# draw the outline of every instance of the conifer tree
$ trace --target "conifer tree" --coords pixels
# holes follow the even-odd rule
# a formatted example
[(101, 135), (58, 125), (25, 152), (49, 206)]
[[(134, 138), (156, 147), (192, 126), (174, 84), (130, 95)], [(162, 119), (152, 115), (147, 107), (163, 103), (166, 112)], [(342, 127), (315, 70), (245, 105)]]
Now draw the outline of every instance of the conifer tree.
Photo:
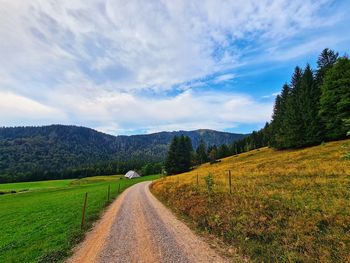
[(185, 142), (187, 153), (188, 155), (189, 153), (191, 158), (192, 158), (193, 150), (192, 142), (191, 141), (190, 137), (186, 136), (185, 137)]
[(194, 153), (191, 138), (187, 136), (185, 136), (186, 153), (186, 157), (187, 163), (186, 168), (187, 166), (189, 171), (190, 167), (194, 164)]
[(287, 105), (290, 94), (290, 88), (286, 83), (283, 87), (281, 94), (276, 97), (276, 99), (274, 109), (271, 126), (272, 131), (273, 135), (272, 134), (270, 145), (273, 147), (278, 149), (285, 148), (285, 141), (287, 130), (288, 128), (284, 125), (286, 125), (287, 111)]
[(191, 141), (189, 137), (187, 136), (182, 135), (179, 137), (175, 136), (172, 141), (169, 148), (165, 163), (165, 168), (168, 174), (168, 175), (180, 173), (184, 172), (189, 171), (192, 165), (192, 152), (193, 150)]
[(264, 128), (262, 130), (263, 138), (261, 147), (263, 147), (268, 146), (271, 139), (271, 124), (268, 122), (266, 122)]
[(271, 124), (271, 128), (272, 134), (270, 141), (270, 146), (277, 148), (278, 144), (277, 135), (279, 130), (281, 126), (280, 120), (281, 106), (281, 96), (279, 95), (277, 95), (275, 100), (272, 118)]
[(175, 174), (177, 171), (177, 154), (179, 140), (177, 136), (174, 136), (174, 137), (170, 145), (167, 155), (165, 163), (165, 169), (168, 175)]
[(229, 156), (230, 154), (230, 152), (228, 146), (225, 144), (223, 144), (219, 147), (218, 152), (218, 158), (224, 158)]
[(302, 140), (300, 143), (295, 145), (295, 147), (299, 147), (313, 145), (317, 144), (321, 142), (321, 129), (320, 120), (318, 115), (319, 109), (320, 91), (320, 87), (315, 83), (313, 73), (309, 64), (305, 68), (302, 78), (301, 83), (300, 95), (299, 95), (301, 115), (303, 120), (302, 126), (304, 131), (299, 135)]
[(190, 138), (187, 136), (181, 135), (179, 140), (178, 149), (178, 154), (177, 156), (178, 162), (177, 166), (178, 170), (179, 173), (188, 171), (190, 169), (191, 165), (191, 161), (192, 153), (191, 155), (192, 150), (192, 146)]
[(338, 53), (330, 49), (327, 48), (323, 50), (319, 56), (317, 62), (317, 68), (316, 79), (317, 85), (322, 85), (322, 82), (325, 75), (328, 69), (330, 69), (336, 62), (338, 57)]
[(206, 152), (206, 148), (205, 144), (203, 140), (201, 140), (199, 145), (198, 146), (196, 150), (197, 160), (198, 164), (200, 164), (204, 163), (208, 161), (208, 157)]
[(207, 154), (210, 162), (214, 162), (218, 157), (218, 150), (216, 145), (212, 145), (214, 146), (209, 146), (207, 152), (209, 153)]
[(300, 102), (301, 86), (303, 73), (300, 67), (296, 67), (293, 76), (292, 76), (290, 93), (287, 100), (286, 99), (285, 114), (283, 117), (283, 123), (282, 125), (284, 133), (280, 141), (280, 149), (287, 148), (292, 148), (302, 144), (303, 140), (304, 125), (302, 116), (303, 112), (302, 106)]
[(186, 161), (187, 163), (186, 156), (187, 146), (186, 146), (184, 134), (179, 137), (179, 141), (177, 149), (177, 156), (176, 154), (177, 162), (177, 172), (180, 172), (186, 170)]
[(333, 140), (345, 138), (348, 130), (346, 126), (346, 120), (350, 118), (350, 60), (345, 57), (337, 60), (333, 67), (326, 72), (323, 83), (321, 87), (322, 93), (320, 103), (320, 116), (325, 127), (325, 138), (328, 140)]
[(302, 69), (298, 66), (296, 67), (295, 68), (294, 73), (293, 73), (291, 81), (291, 93), (294, 94), (298, 93), (299, 88), (301, 83), (301, 80), (303, 73)]

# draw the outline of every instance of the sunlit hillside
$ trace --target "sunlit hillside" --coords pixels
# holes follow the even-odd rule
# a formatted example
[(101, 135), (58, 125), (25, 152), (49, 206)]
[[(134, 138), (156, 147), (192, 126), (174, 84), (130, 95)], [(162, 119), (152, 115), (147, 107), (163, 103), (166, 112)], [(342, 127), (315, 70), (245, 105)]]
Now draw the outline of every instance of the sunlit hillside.
[[(226, 158), (215, 164), (205, 164), (190, 172), (175, 176), (167, 177), (153, 184), (152, 191), (163, 201), (177, 212), (186, 217), (199, 229), (216, 235), (237, 248), (243, 254), (260, 261), (313, 261), (331, 261), (344, 262), (350, 259), (350, 160), (344, 156), (350, 151), (350, 140), (332, 142), (309, 148), (297, 150), (276, 151), (268, 148), (264, 148)], [(232, 176), (231, 195), (229, 191), (228, 170)]]

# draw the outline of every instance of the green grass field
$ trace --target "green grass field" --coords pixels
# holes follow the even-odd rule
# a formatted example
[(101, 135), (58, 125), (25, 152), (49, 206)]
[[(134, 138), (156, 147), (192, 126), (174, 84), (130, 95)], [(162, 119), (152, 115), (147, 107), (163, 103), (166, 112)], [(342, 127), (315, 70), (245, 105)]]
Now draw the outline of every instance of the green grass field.
[(134, 184), (142, 181), (158, 179), (158, 175), (148, 176), (130, 180), (128, 179), (120, 179), (119, 176), (105, 176), (91, 177), (78, 180), (65, 180), (4, 184), (0, 184), (0, 191), (6, 192), (11, 191), (15, 191), (18, 193), (0, 195), (0, 262), (54, 262), (61, 261), (68, 256), (72, 247), (82, 239), (84, 231), (80, 230), (81, 217), (84, 194), (88, 192), (88, 197), (86, 215), (86, 226), (84, 230), (88, 229), (92, 222), (96, 220), (107, 204), (107, 198), (108, 186), (110, 185), (111, 200), (118, 195), (118, 184), (120, 184), (121, 191)]
[(67, 179), (65, 180), (53, 180), (34, 182), (30, 182), (12, 183), (0, 184), (0, 192), (4, 192), (6, 193), (11, 191), (22, 192), (28, 191), (31, 190), (41, 190), (51, 188), (56, 188), (65, 187), (69, 185), (72, 181), (75, 181), (72, 179)]

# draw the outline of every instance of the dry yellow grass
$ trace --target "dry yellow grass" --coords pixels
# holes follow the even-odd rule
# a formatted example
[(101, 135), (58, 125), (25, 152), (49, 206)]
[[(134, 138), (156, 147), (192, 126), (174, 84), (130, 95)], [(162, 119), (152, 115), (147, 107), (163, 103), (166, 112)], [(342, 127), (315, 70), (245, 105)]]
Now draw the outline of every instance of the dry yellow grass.
[[(294, 150), (276, 151), (266, 147), (238, 155), (225, 158), (218, 163), (212, 165), (208, 163), (201, 166), (187, 173), (167, 178), (169, 180), (180, 180), (181, 183), (190, 183), (194, 181), (197, 174), (201, 177), (205, 176), (211, 173), (215, 176), (215, 182), (227, 189), (228, 170), (231, 170), (233, 181), (236, 177), (245, 176), (253, 176), (266, 175), (270, 176), (277, 175), (294, 175), (298, 176), (317, 175), (322, 176), (322, 181), (327, 180), (324, 176), (341, 175), (350, 175), (350, 162), (342, 159), (350, 145), (350, 139), (344, 141), (332, 142), (317, 146), (298, 150)], [(297, 184), (309, 183), (307, 178), (300, 181), (300, 178), (297, 178), (292, 181)]]
[[(263, 148), (223, 159), (218, 163), (212, 165), (205, 164), (190, 172), (175, 176), (168, 177), (153, 184), (152, 191), (162, 200), (177, 212), (187, 217), (200, 229), (215, 234), (239, 248), (241, 253), (259, 261), (282, 261), (286, 262), (305, 261), (339, 262), (350, 261), (350, 161), (342, 158), (350, 148), (350, 139), (298, 150), (277, 151), (267, 148)], [(210, 172), (213, 176), (214, 184), (213, 192), (209, 194), (204, 179)], [(232, 174), (232, 194), (228, 194), (228, 169)], [(197, 187), (197, 174), (199, 182)]]

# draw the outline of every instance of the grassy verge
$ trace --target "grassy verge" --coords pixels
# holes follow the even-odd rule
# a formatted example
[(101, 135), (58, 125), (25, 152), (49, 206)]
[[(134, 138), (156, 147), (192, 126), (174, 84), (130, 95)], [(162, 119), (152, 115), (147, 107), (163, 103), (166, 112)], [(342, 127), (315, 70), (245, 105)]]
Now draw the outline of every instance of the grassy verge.
[[(74, 180), (67, 180), (6, 184), (0, 184), (0, 190), (5, 191), (15, 191), (18, 193), (12, 194), (0, 195), (0, 262), (53, 262), (62, 261), (69, 253), (72, 246), (82, 239), (84, 233), (98, 217), (107, 204), (107, 193), (109, 184), (111, 191), (111, 199), (116, 197), (119, 186), (121, 191), (134, 184), (143, 181), (156, 179), (160, 176), (148, 176), (130, 180), (126, 179), (121, 179), (117, 176), (100, 176)], [(81, 214), (84, 194), (88, 192), (88, 198), (86, 216), (87, 223), (84, 231), (80, 230)], [(25, 192), (20, 191), (27, 188)]]
[[(216, 235), (225, 242), (236, 247), (242, 255), (248, 255), (253, 261), (266, 262), (349, 262), (350, 255), (350, 161), (343, 158), (345, 146), (350, 144), (350, 140), (329, 143), (315, 147), (292, 151), (275, 151), (266, 148), (223, 159), (222, 162), (212, 165), (206, 164), (188, 173), (159, 180), (152, 184), (152, 192), (176, 212), (190, 220), (195, 227), (202, 232)], [(232, 194), (230, 194), (227, 173), (230, 169), (232, 173)]]

